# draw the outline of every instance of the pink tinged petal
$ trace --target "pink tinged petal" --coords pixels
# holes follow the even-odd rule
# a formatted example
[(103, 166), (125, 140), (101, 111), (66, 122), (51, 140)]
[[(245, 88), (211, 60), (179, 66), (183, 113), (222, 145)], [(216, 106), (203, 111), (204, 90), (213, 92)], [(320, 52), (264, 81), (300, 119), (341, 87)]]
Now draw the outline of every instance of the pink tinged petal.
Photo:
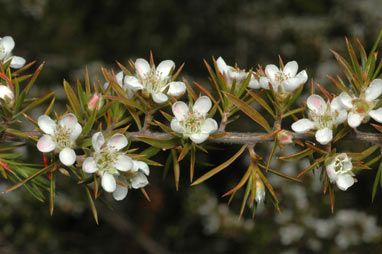
[(333, 132), (332, 130), (328, 128), (324, 128), (324, 129), (317, 130), (316, 134), (315, 135), (316, 139), (320, 144), (325, 145), (332, 141), (333, 137)]
[(50, 117), (46, 115), (43, 115), (38, 118), (38, 125), (41, 130), (45, 133), (50, 135), (54, 135), (54, 131), (56, 130), (56, 125), (55, 121), (53, 121)]
[(26, 62), (27, 61), (23, 58), (18, 56), (12, 56), (11, 59), (12, 59), (10, 65), (11, 68), (18, 69), (24, 66)]
[(378, 98), (382, 93), (382, 80), (380, 79), (374, 79), (370, 84), (368, 88), (366, 89), (365, 94), (365, 99), (368, 101), (372, 101)]
[(268, 90), (270, 89), (269, 83), (269, 79), (265, 77), (260, 77), (260, 81), (259, 79), (260, 85), (261, 87)]
[(340, 190), (345, 191), (355, 183), (355, 181), (353, 177), (349, 174), (344, 174), (339, 176), (336, 182), (337, 185)]
[(216, 121), (214, 119), (210, 118), (206, 119), (201, 127), (201, 132), (207, 134), (213, 133), (214, 132), (218, 129), (218, 125)]
[(2, 85), (0, 85), (0, 98), (4, 100), (5, 100), (6, 97), (10, 98), (8, 99), (13, 99), (14, 97), (14, 95), (12, 91), (9, 87)]
[(274, 80), (277, 73), (281, 71), (279, 69), (276, 65), (272, 64), (268, 64), (270, 65), (267, 65), (265, 69), (265, 73), (268, 78), (273, 81)]
[(349, 112), (348, 116), (347, 121), (350, 127), (354, 128), (358, 127), (361, 123), (364, 117), (365, 116), (362, 116), (358, 114), (351, 112)]
[(107, 145), (109, 148), (113, 148), (117, 150), (118, 151), (122, 149), (127, 146), (128, 142), (127, 138), (122, 134), (118, 133), (116, 134), (115, 134), (107, 141)]
[(156, 71), (161, 77), (163, 79), (167, 77), (173, 68), (175, 68), (175, 63), (171, 60), (164, 60), (157, 66)]
[(209, 135), (210, 134), (201, 133), (197, 133), (199, 134), (192, 134), (190, 137), (190, 138), (194, 143), (198, 144), (202, 143), (206, 140), (208, 139)]
[(102, 132), (98, 132), (94, 134), (93, 133), (92, 140), (92, 145), (95, 151), (98, 152), (100, 151), (102, 146), (105, 142), (104, 136), (103, 136)]
[(113, 197), (116, 201), (120, 201), (124, 199), (127, 195), (128, 191), (128, 188), (119, 184), (117, 184), (116, 187), (115, 191), (113, 193)]
[(338, 125), (346, 121), (348, 116), (347, 111), (345, 110), (339, 110), (341, 111), (337, 111), (337, 115), (338, 114), (336, 118), (335, 119), (335, 124)]
[(123, 82), (123, 75), (124, 75), (123, 71), (119, 71), (121, 72), (118, 72), (115, 76), (117, 82), (122, 88)]
[(163, 93), (152, 93), (152, 98), (155, 103), (160, 104), (166, 102), (168, 99), (167, 95), (166, 95)]
[(184, 129), (181, 125), (180, 127), (179, 121), (175, 118), (173, 118), (170, 125), (172, 130), (178, 133), (184, 133), (185, 130)]
[(182, 82), (172, 82), (167, 85), (169, 85), (169, 89), (167, 93), (167, 94), (171, 95), (175, 97), (177, 97), (184, 94), (186, 90), (186, 87), (184, 83)]
[(189, 113), (189, 108), (186, 103), (182, 102), (183, 101), (178, 101), (173, 104), (172, 109), (174, 115), (177, 120), (180, 121), (184, 120), (186, 115)]
[(307, 105), (309, 109), (321, 115), (325, 114), (327, 107), (327, 105), (323, 98), (321, 96), (314, 94), (310, 96), (309, 96), (307, 100)]
[(345, 92), (343, 92), (337, 97), (339, 97), (341, 101), (345, 108), (350, 109), (353, 107), (352, 101), (352, 97)]
[(0, 47), (1, 45), (4, 49), (6, 53), (10, 53), (13, 49), (15, 45), (15, 43), (12, 37), (10, 36), (7, 36), (3, 37), (0, 41)]
[(62, 163), (67, 166), (71, 166), (75, 163), (76, 159), (76, 155), (74, 150), (70, 148), (66, 147), (59, 153), (59, 158)]
[(137, 189), (144, 187), (148, 184), (148, 182), (147, 178), (143, 173), (139, 172), (137, 174), (132, 177), (132, 188)]
[(78, 123), (75, 115), (71, 113), (64, 115), (58, 122), (60, 126), (65, 127), (69, 129), (73, 129), (76, 125)]
[(102, 176), (102, 179), (101, 184), (103, 189), (107, 192), (114, 192), (116, 189), (116, 183), (115, 179), (113, 175), (106, 172), (104, 172)]
[(125, 155), (119, 155), (115, 163), (115, 167), (120, 171), (126, 172), (127, 171), (133, 168), (133, 162), (131, 158)]
[(124, 83), (126, 87), (135, 91), (137, 91), (143, 89), (143, 86), (137, 78), (133, 76), (125, 76), (124, 81)]
[(369, 112), (369, 116), (373, 118), (376, 121), (380, 123), (382, 123), (382, 107), (380, 108), (376, 109), (378, 110), (373, 110)]
[(198, 112), (200, 115), (204, 115), (208, 113), (208, 112), (211, 108), (212, 107), (212, 103), (209, 97), (207, 96), (202, 96), (198, 98), (193, 106), (193, 110), (194, 112)]
[(98, 171), (98, 169), (95, 161), (93, 157), (89, 157), (85, 159), (82, 166), (83, 171), (87, 173), (94, 173)]
[(336, 180), (337, 182), (338, 176), (338, 175), (336, 171), (335, 170), (335, 166), (333, 161), (332, 163), (331, 163), (326, 167), (326, 171), (331, 183), (335, 182)]
[(135, 61), (135, 66), (136, 72), (140, 77), (144, 77), (149, 71), (150, 73), (150, 66), (148, 62), (144, 59), (140, 58)]
[(249, 88), (258, 89), (260, 88), (260, 84), (258, 80), (252, 76), (248, 85)]
[(305, 118), (301, 119), (292, 124), (291, 129), (292, 127), (292, 130), (298, 133), (303, 133), (310, 130), (315, 128), (315, 123), (308, 119)]
[(224, 75), (224, 74), (228, 72), (228, 68), (229, 68), (226, 64), (222, 57), (220, 57), (216, 60), (216, 64), (218, 69), (220, 73)]
[(298, 65), (296, 61), (292, 61), (288, 62), (285, 66), (283, 70), (283, 73), (287, 75), (292, 78), (295, 77), (296, 74), (298, 69)]
[(37, 147), (40, 152), (49, 152), (53, 151), (56, 147), (55, 143), (53, 141), (51, 136), (49, 135), (44, 135), (38, 140), (37, 145)]
[(82, 131), (82, 126), (78, 123), (77, 123), (72, 130), (71, 134), (70, 139), (74, 141), (75, 140), (79, 137)]

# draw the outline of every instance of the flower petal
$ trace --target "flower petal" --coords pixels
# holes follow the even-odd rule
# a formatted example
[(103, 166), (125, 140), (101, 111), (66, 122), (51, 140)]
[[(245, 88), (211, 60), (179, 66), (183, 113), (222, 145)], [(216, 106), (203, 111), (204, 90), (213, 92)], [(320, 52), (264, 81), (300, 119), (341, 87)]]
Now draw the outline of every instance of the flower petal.
[(173, 104), (172, 109), (174, 115), (177, 120), (180, 121), (184, 120), (186, 115), (189, 113), (189, 108), (186, 103), (185, 103), (181, 101), (178, 101)]
[(228, 72), (228, 68), (229, 68), (226, 64), (222, 57), (219, 57), (216, 61), (217, 69), (218, 67), (219, 72), (223, 75)]
[(152, 93), (152, 98), (155, 103), (160, 104), (166, 102), (168, 99), (167, 95), (166, 95), (163, 93)]
[(379, 97), (382, 93), (382, 80), (380, 79), (374, 79), (370, 84), (368, 88), (366, 89), (365, 94), (365, 99), (368, 101), (372, 101)]
[(272, 81), (274, 80), (277, 73), (281, 71), (279, 69), (276, 65), (272, 64), (270, 64), (266, 66), (265, 71), (266, 76)]
[(128, 142), (127, 138), (122, 134), (118, 133), (115, 133), (107, 142), (107, 146), (110, 148), (116, 149), (118, 151), (122, 149), (127, 146)]
[(298, 65), (296, 61), (292, 61), (288, 62), (285, 66), (283, 70), (283, 73), (292, 78), (295, 77), (298, 70)]
[(170, 125), (172, 130), (178, 133), (184, 133), (185, 129), (181, 126), (180, 127), (179, 121), (175, 118), (173, 118)]
[(174, 67), (175, 67), (175, 63), (171, 60), (164, 60), (157, 66), (156, 71), (160, 75), (162, 79), (166, 78)]
[(139, 172), (133, 176), (132, 179), (132, 188), (137, 189), (144, 187), (148, 184), (148, 182), (147, 178), (143, 173)]
[(148, 167), (147, 163), (143, 162), (144, 161), (133, 160), (133, 167), (132, 171), (135, 172), (142, 171), (145, 175), (149, 175), (150, 171), (149, 170), (149, 165)]
[(337, 185), (340, 190), (345, 191), (351, 186), (355, 183), (355, 181), (353, 177), (349, 174), (342, 174), (344, 175), (339, 175), (339, 176), (336, 182)]
[(291, 127), (293, 131), (297, 132), (298, 133), (303, 133), (310, 130), (315, 128), (315, 123), (309, 119), (303, 118), (293, 123)]
[(83, 171), (87, 173), (93, 173), (98, 171), (98, 169), (95, 161), (93, 157), (89, 157), (85, 159), (82, 166)]
[(261, 87), (259, 81), (255, 78), (252, 76), (248, 85), (249, 88), (258, 89)]
[(194, 112), (198, 112), (200, 115), (204, 115), (208, 113), (208, 112), (211, 108), (212, 107), (212, 103), (209, 97), (207, 96), (200, 96), (196, 101), (193, 106), (193, 110)]
[(0, 46), (2, 46), (4, 48), (5, 52), (9, 54), (13, 49), (15, 45), (15, 43), (12, 37), (10, 36), (7, 36), (3, 37), (0, 41)]
[(135, 66), (136, 72), (140, 77), (144, 77), (149, 71), (150, 73), (150, 66), (148, 62), (145, 59), (139, 58), (135, 61)]
[(327, 107), (327, 105), (323, 98), (321, 96), (314, 94), (310, 95), (307, 100), (307, 105), (309, 109), (321, 115), (325, 114)]
[(103, 136), (102, 132), (98, 132), (94, 134), (93, 133), (92, 140), (92, 145), (95, 151), (98, 152), (99, 152), (102, 146), (105, 142), (104, 136)]
[(336, 125), (338, 125), (346, 121), (348, 116), (347, 111), (345, 110), (341, 110), (337, 111), (337, 116), (334, 120)]
[(175, 97), (177, 97), (184, 94), (186, 90), (186, 87), (184, 83), (182, 82), (172, 82), (167, 85), (169, 85), (169, 89), (167, 93), (167, 94), (171, 95)]
[(77, 123), (72, 130), (70, 138), (72, 140), (76, 140), (80, 135), (82, 131), (82, 126), (78, 123)]
[(49, 152), (53, 151), (56, 147), (56, 145), (53, 141), (51, 136), (49, 135), (42, 135), (44, 136), (40, 137), (37, 143), (37, 147), (40, 152)]
[(335, 169), (335, 165), (334, 160), (326, 167), (326, 171), (331, 183), (335, 182), (336, 180), (337, 182), (338, 176), (338, 175)]
[(126, 172), (127, 171), (133, 168), (133, 162), (131, 158), (125, 155), (119, 155), (115, 163), (115, 167), (120, 171)]
[(338, 96), (334, 98), (333, 99), (330, 103), (330, 108), (332, 112), (337, 111), (339, 112), (340, 111), (344, 109), (347, 109), (343, 104), (340, 97)]
[(118, 185), (117, 183), (116, 188), (113, 193), (113, 197), (116, 201), (120, 201), (124, 199), (127, 195), (128, 191), (128, 188), (119, 184)]
[(125, 86), (128, 88), (134, 90), (132, 91), (137, 91), (143, 89), (143, 85), (141, 83), (136, 77), (132, 76), (125, 76), (124, 81)]
[(380, 123), (382, 123), (382, 107), (380, 108), (376, 109), (378, 110), (373, 110), (369, 112), (369, 116), (373, 118), (376, 121)]
[(191, 134), (190, 138), (194, 143), (198, 144), (202, 143), (206, 140), (208, 139), (209, 135), (204, 133), (194, 133), (196, 134)]
[(115, 76), (115, 78), (117, 82), (119, 85), (120, 86), (122, 87), (123, 85), (123, 77), (124, 75), (123, 71), (118, 72)]
[(318, 130), (317, 131), (315, 135), (316, 139), (320, 144), (325, 145), (332, 141), (333, 137), (333, 133), (332, 129), (326, 128)]
[(6, 97), (10, 98), (8, 99), (13, 99), (14, 97), (14, 95), (12, 91), (9, 87), (4, 85), (0, 85), (0, 98), (4, 100), (5, 100)]
[(210, 118), (206, 119), (201, 127), (201, 132), (207, 134), (213, 133), (214, 132), (218, 129), (218, 125), (216, 121), (214, 119)]
[(12, 59), (10, 65), (11, 68), (18, 69), (24, 66), (26, 61), (24, 58), (17, 56), (11, 56), (13, 57), (9, 57)]
[(343, 92), (337, 97), (339, 97), (341, 101), (345, 108), (350, 109), (353, 107), (352, 101), (352, 97), (345, 92)]
[(74, 164), (76, 160), (76, 155), (74, 150), (70, 148), (66, 147), (59, 153), (59, 158), (62, 163), (67, 166), (70, 166)]
[(49, 116), (45, 115), (41, 115), (38, 119), (38, 125), (41, 130), (45, 133), (50, 135), (54, 135), (54, 131), (56, 130), (56, 125), (55, 121), (52, 120)]
[(116, 183), (115, 179), (113, 175), (106, 172), (104, 172), (102, 176), (102, 179), (101, 184), (103, 188), (106, 192), (114, 192), (116, 189)]
[(260, 78), (259, 82), (261, 87), (268, 90), (270, 89), (269, 82), (270, 82), (268, 78), (266, 77), (260, 77)]
[(72, 128), (73, 130), (78, 122), (77, 119), (75, 115), (71, 113), (65, 115), (59, 120), (58, 124), (63, 127), (65, 127), (72, 130)]
[(351, 112), (349, 112), (348, 116), (347, 121), (350, 127), (354, 128), (358, 127), (361, 123), (364, 117), (358, 114)]

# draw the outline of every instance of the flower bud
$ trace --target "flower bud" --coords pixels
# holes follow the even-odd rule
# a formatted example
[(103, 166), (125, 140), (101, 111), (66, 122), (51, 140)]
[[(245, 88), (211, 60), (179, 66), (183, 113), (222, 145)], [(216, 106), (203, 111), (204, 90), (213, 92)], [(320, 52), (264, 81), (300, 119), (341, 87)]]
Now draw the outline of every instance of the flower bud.
[(263, 183), (260, 179), (256, 179), (256, 192), (255, 199), (258, 204), (264, 201), (265, 197), (265, 188)]
[(103, 105), (103, 101), (102, 96), (95, 93), (88, 103), (88, 110), (92, 112), (95, 109), (99, 110)]
[(5, 101), (5, 102), (8, 106), (12, 106), (14, 103), (14, 94), (12, 90), (7, 86), (3, 85), (0, 85), (0, 98)]
[(279, 144), (284, 145), (290, 144), (293, 143), (293, 136), (291, 132), (286, 130), (282, 130), (277, 133), (277, 139), (279, 143)]

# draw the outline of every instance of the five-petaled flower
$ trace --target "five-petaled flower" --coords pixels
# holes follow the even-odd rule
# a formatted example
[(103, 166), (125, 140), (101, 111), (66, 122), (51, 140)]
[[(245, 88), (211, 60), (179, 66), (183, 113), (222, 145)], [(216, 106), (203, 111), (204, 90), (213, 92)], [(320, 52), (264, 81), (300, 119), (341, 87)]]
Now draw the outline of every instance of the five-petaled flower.
[(342, 92), (339, 96), (343, 105), (349, 110), (347, 121), (350, 127), (355, 128), (359, 126), (363, 122), (367, 122), (370, 117), (377, 121), (377, 122), (382, 123), (382, 107), (375, 110), (372, 109), (376, 106), (378, 101), (377, 99), (382, 93), (382, 79), (374, 79), (366, 89), (361, 93), (359, 97), (351, 96), (345, 92)]
[(204, 142), (209, 136), (209, 135), (217, 130), (218, 126), (217, 122), (211, 118), (207, 118), (207, 113), (211, 108), (212, 104), (210, 99), (206, 96), (199, 97), (191, 108), (185, 102), (179, 101), (173, 104), (172, 109), (173, 113), (175, 117), (171, 120), (171, 129), (176, 132), (182, 134), (186, 138), (190, 138), (194, 142), (198, 144)]
[(309, 96), (307, 100), (307, 105), (309, 109), (309, 119), (304, 118), (299, 120), (292, 124), (291, 129), (296, 132), (301, 133), (314, 129), (318, 130), (315, 135), (316, 139), (320, 144), (325, 145), (329, 143), (333, 138), (333, 128), (337, 125), (342, 123), (346, 120), (347, 114), (346, 110), (343, 108), (339, 97), (334, 98), (331, 103), (325, 103), (324, 99), (318, 95), (314, 94)]
[(14, 56), (12, 55), (12, 51), (15, 45), (15, 43), (12, 37), (10, 36), (6, 36), (2, 38), (0, 36), (0, 62), (1, 60), (3, 64), (11, 59), (10, 67), (18, 69), (19, 68), (23, 67), (25, 63), (26, 62), (24, 58), (18, 56)]
[(297, 89), (298, 87), (306, 82), (308, 78), (307, 74), (305, 70), (302, 71), (297, 74), (298, 69), (298, 65), (296, 61), (288, 62), (282, 70), (275, 65), (274, 64), (270, 64), (266, 66), (265, 71), (266, 76), (260, 77), (260, 85), (265, 89), (270, 89), (269, 83), (271, 84), (274, 91), (278, 93), (288, 93), (293, 91)]
[[(179, 82), (171, 81), (170, 73), (175, 67), (175, 63), (171, 60), (165, 60), (160, 63), (157, 67), (151, 65), (144, 59), (140, 58), (135, 61), (136, 76), (125, 76), (124, 81), (126, 87), (135, 91), (142, 90), (144, 94), (149, 95), (151, 94), (153, 101), (158, 104), (166, 102), (168, 99), (168, 95), (176, 97), (181, 95), (185, 93), (186, 87), (183, 82)], [(167, 92), (167, 95), (164, 93)]]
[(43, 115), (38, 118), (38, 123), (39, 127), (45, 134), (38, 140), (37, 145), (38, 150), (45, 153), (55, 150), (59, 153), (59, 158), (62, 163), (67, 166), (70, 166), (74, 164), (76, 160), (76, 155), (73, 149), (75, 146), (75, 141), (80, 135), (82, 131), (82, 127), (77, 121), (76, 115), (70, 113), (63, 116), (58, 122), (58, 124), (47, 115)]
[[(242, 70), (237, 67), (233, 67), (226, 64), (222, 57), (220, 57), (216, 60), (216, 64), (219, 71), (223, 76), (228, 83), (232, 84), (235, 79), (236, 83), (240, 83), (244, 81), (247, 77), (249, 73), (244, 70)], [(253, 88), (256, 89), (260, 88), (260, 84), (259, 83), (252, 74), (250, 81), (248, 85), (249, 88)]]
[(344, 153), (339, 153), (341, 154), (337, 154), (334, 158), (329, 158), (327, 162), (326, 163), (326, 171), (331, 183), (335, 182), (340, 190), (346, 191), (346, 190), (356, 182), (356, 180), (352, 171), (352, 166), (351, 159)]

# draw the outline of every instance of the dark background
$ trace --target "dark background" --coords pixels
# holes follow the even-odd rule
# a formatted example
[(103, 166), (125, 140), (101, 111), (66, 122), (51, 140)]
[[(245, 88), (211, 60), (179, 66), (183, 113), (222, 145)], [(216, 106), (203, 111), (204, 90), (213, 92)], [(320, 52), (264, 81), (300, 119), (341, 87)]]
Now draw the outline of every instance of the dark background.
[[(89, 70), (93, 82), (105, 82), (100, 71), (101, 66), (119, 71), (115, 61), (126, 65), (129, 59), (148, 58), (151, 50), (157, 63), (165, 59), (173, 59), (178, 67), (184, 62), (183, 76), (189, 81), (196, 81), (208, 87), (207, 73), (202, 60), (211, 61), (211, 57), (223, 57), (230, 66), (237, 62), (241, 68), (249, 69), (277, 62), (279, 54), (285, 61), (296, 60), (301, 69), (306, 69), (310, 78), (335, 91), (326, 76), (341, 73), (329, 49), (345, 54), (345, 35), (354, 43), (358, 38), (369, 50), (382, 26), (382, 4), (377, 0), (354, 1), (350, 0), (287, 0), (247, 1), (209, 0), (178, 1), (172, 0), (113, 1), (87, 0), (80, 1), (26, 0), (0, 0), (0, 37), (11, 35), (16, 43), (14, 54), (46, 65), (38, 80), (34, 94), (55, 90), (58, 99), (63, 99), (62, 79), (66, 79), (71, 83), (83, 78), (86, 66)], [(147, 202), (139, 191), (131, 191), (125, 200), (118, 203), (110, 200), (115, 209), (112, 213), (99, 202), (100, 226), (95, 225), (89, 208), (84, 191), (71, 180), (59, 175), (56, 208), (53, 218), (49, 216), (49, 204), (36, 201), (22, 189), (0, 197), (0, 253), (159, 253), (163, 252), (186, 253), (316, 253), (341, 253), (345, 252), (362, 253), (382, 251), (381, 241), (381, 196), (377, 195), (373, 206), (370, 201), (374, 172), (357, 174), (358, 182), (346, 192), (336, 191), (336, 213), (331, 215), (328, 196), (322, 196), (322, 187), (315, 177), (306, 177), (304, 185), (270, 177), (280, 197), (282, 213), (278, 214), (269, 202), (259, 210), (253, 221), (248, 210), (240, 221), (237, 217), (243, 193), (238, 194), (228, 209), (225, 199), (220, 197), (239, 180), (248, 162), (243, 158), (203, 185), (189, 188), (188, 166), (183, 167), (180, 191), (176, 193), (171, 173), (166, 179), (162, 179), (162, 168), (151, 167), (150, 184), (147, 189), (153, 202)], [(209, 162), (220, 163), (239, 148), (230, 146), (221, 151), (210, 153)], [(272, 165), (293, 176), (306, 165), (306, 161), (285, 165)], [(251, 122), (247, 121), (238, 126), (251, 131)], [(24, 152), (30, 157), (37, 153), (32, 146)], [(265, 154), (270, 150), (264, 144), (259, 152)], [(346, 150), (353, 149), (353, 143), (343, 145)], [(196, 173), (198, 177), (209, 168), (205, 168)], [(62, 112), (59, 102), (57, 111)]]

